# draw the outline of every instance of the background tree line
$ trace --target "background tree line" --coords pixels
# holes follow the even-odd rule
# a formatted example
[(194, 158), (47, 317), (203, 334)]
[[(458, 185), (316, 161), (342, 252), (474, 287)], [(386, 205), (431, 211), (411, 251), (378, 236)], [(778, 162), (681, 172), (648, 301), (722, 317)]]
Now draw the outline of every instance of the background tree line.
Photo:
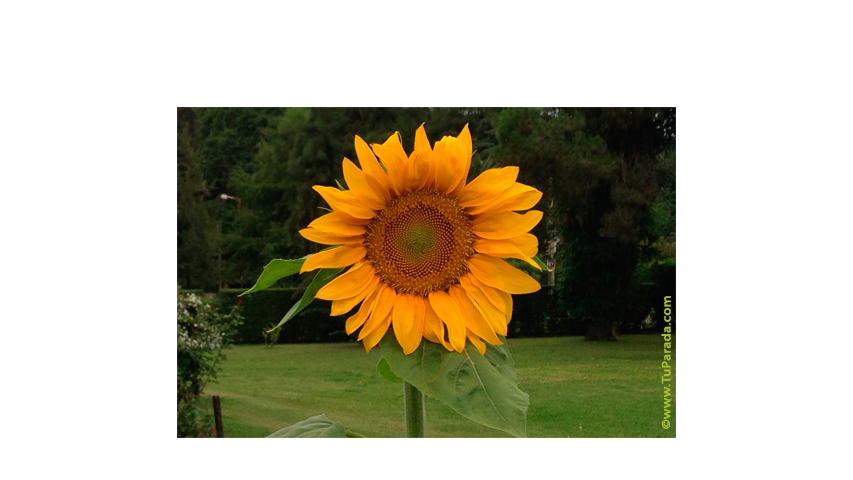
[[(272, 258), (297, 258), (320, 249), (297, 234), (327, 206), (310, 188), (314, 185), (335, 185), (336, 180), (343, 182), (341, 167), (343, 156), (356, 160), (353, 142), (356, 133), (369, 142), (382, 142), (395, 131), (401, 131), (406, 149), (412, 149), (415, 129), (423, 122), (431, 141), (455, 134), (468, 122), (475, 148), (469, 180), (488, 168), (517, 164), (521, 169), (519, 181), (539, 188), (544, 196), (536, 208), (546, 213), (543, 221), (532, 231), (540, 241), (540, 257), (547, 259), (550, 242), (556, 242), (556, 282), (547, 303), (550, 318), (576, 330), (581, 327), (589, 339), (612, 339), (617, 328), (636, 330), (648, 312), (652, 300), (665, 291), (674, 296), (675, 244), (675, 108), (178, 108), (178, 283), (183, 287), (215, 291), (221, 287), (249, 287)], [(295, 277), (281, 281), (292, 287), (305, 280)], [(221, 201), (222, 193), (241, 199)]]

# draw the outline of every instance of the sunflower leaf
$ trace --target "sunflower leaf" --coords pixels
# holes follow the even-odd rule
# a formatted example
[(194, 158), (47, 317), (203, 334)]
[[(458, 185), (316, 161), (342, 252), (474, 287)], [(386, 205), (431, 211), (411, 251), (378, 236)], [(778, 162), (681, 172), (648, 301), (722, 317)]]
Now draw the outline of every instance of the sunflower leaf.
[(386, 359), (382, 357), (376, 367), (379, 373), (385, 378), (393, 383), (402, 383), (402, 379), (401, 379), (392, 372), (388, 363)]
[(538, 256), (534, 256), (533, 259), (544, 271), (551, 271), (548, 267)]
[(265, 266), (264, 269), (256, 283), (252, 288), (239, 295), (242, 296), (269, 288), (282, 278), (298, 273), (302, 266), (305, 260), (308, 256), (298, 259), (290, 259), (286, 260), (280, 259), (275, 259)]
[(339, 269), (320, 269), (312, 280), (299, 302), (293, 305), (278, 324), (268, 331), (273, 331), (289, 321), (310, 304), (314, 299), (318, 291), (343, 271), (343, 267)]
[(514, 368), (514, 364), (505, 339), (501, 336), (502, 346), (487, 345), (486, 355), (482, 355), (468, 343), (462, 353), (450, 352), (440, 345), (424, 340), (415, 352), (405, 356), (393, 333), (389, 332), (380, 343), (382, 353), (393, 373), (416, 387), (424, 394), (441, 401), (460, 414), (482, 425), (502, 431), (518, 437), (526, 437), (526, 423), (529, 395), (518, 388), (518, 379)]
[(266, 437), (267, 438), (342, 438), (346, 437), (346, 428), (339, 422), (328, 419), (324, 414), (320, 414), (287, 427), (281, 429)]

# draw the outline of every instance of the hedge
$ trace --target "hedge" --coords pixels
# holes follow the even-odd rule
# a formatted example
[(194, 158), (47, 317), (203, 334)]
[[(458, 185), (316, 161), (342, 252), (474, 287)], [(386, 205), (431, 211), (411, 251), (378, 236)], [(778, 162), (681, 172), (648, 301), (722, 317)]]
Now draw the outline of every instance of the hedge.
[[(297, 288), (277, 289), (272, 288), (238, 298), (245, 289), (221, 289), (217, 297), (217, 303), (222, 307), (227, 308), (241, 301), (244, 323), (239, 329), (234, 343), (264, 344), (263, 332), (278, 323), (286, 313), (302, 296), (304, 289)], [(282, 327), (277, 343), (303, 343), (348, 341), (344, 326), (347, 316), (330, 317), (331, 302), (315, 298), (313, 303)]]

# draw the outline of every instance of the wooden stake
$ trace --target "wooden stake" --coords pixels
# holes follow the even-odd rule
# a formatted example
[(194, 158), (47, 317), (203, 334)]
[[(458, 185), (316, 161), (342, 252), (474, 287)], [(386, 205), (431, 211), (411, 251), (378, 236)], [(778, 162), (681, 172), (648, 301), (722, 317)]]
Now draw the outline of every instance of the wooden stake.
[(214, 414), (216, 433), (216, 438), (224, 438), (223, 426), (222, 422), (220, 396), (213, 396), (213, 404)]

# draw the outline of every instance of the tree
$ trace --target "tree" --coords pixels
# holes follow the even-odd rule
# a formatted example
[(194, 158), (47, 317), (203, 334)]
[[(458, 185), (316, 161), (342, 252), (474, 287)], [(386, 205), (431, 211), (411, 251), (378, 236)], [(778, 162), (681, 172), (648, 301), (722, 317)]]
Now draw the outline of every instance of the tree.
[(500, 164), (514, 164), (522, 166), (522, 180), (544, 191), (540, 205), (547, 217), (535, 232), (540, 240), (558, 235), (562, 237), (557, 287), (563, 309), (572, 320), (582, 322), (587, 326), (587, 338), (591, 340), (614, 340), (613, 329), (626, 317), (631, 315), (632, 280), (640, 252), (638, 245), (647, 236), (649, 210), (660, 194), (655, 174), (656, 156), (674, 143), (674, 109), (506, 109), (494, 119), (498, 143), (493, 154)]

